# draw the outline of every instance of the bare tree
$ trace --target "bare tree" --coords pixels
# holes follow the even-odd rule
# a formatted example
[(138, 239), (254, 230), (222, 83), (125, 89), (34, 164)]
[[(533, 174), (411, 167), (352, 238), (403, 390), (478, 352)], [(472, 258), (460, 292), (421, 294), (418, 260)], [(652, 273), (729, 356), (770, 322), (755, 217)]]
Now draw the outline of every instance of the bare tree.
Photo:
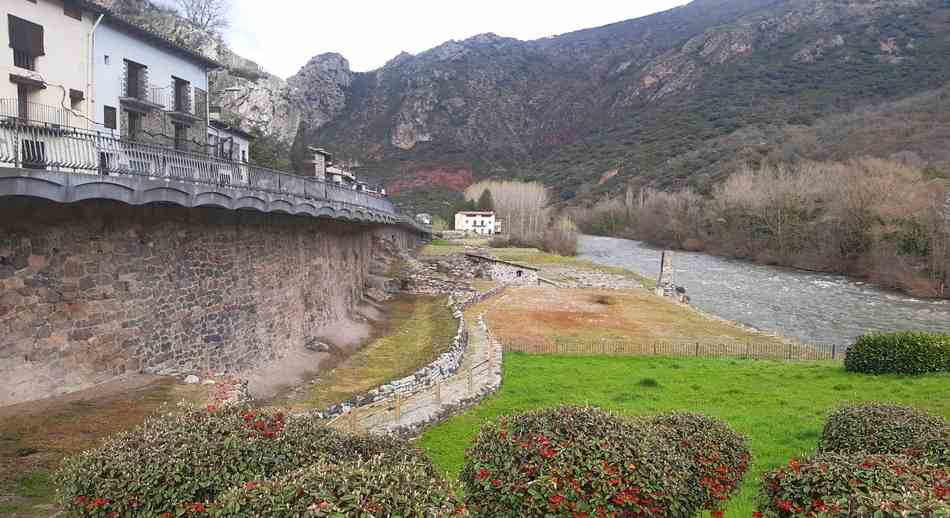
[(182, 15), (196, 26), (209, 32), (213, 33), (217, 33), (229, 26), (229, 21), (228, 17), (231, 9), (231, 0), (174, 0)]

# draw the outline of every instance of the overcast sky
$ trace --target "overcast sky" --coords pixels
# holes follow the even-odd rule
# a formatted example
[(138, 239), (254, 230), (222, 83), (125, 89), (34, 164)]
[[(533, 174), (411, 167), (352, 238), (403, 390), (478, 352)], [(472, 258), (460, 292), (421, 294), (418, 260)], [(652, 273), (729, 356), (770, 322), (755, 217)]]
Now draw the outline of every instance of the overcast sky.
[(354, 71), (368, 71), (378, 68), (402, 51), (415, 54), (452, 39), (460, 40), (485, 32), (526, 40), (549, 36), (634, 18), (685, 4), (688, 0), (439, 0), (336, 0), (331, 2), (318, 0), (233, 0), (232, 25), (225, 36), (237, 53), (257, 62), (270, 72), (282, 77), (293, 75), (314, 55), (329, 52), (338, 52), (348, 59)]

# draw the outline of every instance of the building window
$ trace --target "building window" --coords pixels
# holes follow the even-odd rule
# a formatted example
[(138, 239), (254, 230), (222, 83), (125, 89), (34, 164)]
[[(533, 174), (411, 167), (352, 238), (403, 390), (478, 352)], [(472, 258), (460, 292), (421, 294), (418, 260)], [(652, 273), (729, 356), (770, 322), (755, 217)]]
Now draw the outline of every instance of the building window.
[(128, 122), (127, 134), (129, 139), (134, 140), (138, 138), (142, 131), (142, 114), (127, 110)]
[(146, 66), (126, 60), (126, 76), (125, 74), (126, 83), (125, 96), (138, 99), (145, 99), (145, 92), (147, 83), (146, 76)]
[(173, 78), (174, 82), (174, 111), (182, 113), (190, 113), (191, 98), (190, 93), (190, 82), (177, 78)]
[(187, 126), (179, 124), (174, 124), (174, 148), (178, 150), (185, 150), (187, 143)]
[(110, 56), (108, 55), (104, 55), (104, 64), (106, 65), (110, 65)]
[(25, 20), (12, 15), (8, 15), (9, 46), (13, 49), (15, 66), (30, 70), (35, 70), (36, 58), (45, 55), (43, 26)]
[(109, 106), (104, 106), (104, 124), (105, 128), (116, 130), (117, 128), (117, 108)]
[(246, 163), (248, 160), (247, 156), (247, 152), (246, 148), (241, 150), (242, 162)]
[(78, 0), (64, 0), (64, 14), (67, 16), (82, 21), (82, 10), (79, 4)]
[(84, 92), (80, 90), (74, 89), (69, 89), (70, 105), (71, 109), (75, 111), (81, 110), (84, 99)]

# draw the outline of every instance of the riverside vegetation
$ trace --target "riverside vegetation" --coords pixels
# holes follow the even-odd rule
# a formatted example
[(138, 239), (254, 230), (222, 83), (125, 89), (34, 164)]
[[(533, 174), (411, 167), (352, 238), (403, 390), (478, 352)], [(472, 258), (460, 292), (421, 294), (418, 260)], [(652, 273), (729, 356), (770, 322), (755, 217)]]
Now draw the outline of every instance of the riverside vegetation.
[(950, 297), (950, 182), (922, 169), (896, 162), (876, 159), (862, 159), (844, 163), (804, 162), (739, 170), (705, 196), (688, 189), (676, 192), (628, 191), (624, 197), (607, 198), (587, 209), (575, 211), (573, 215), (585, 232), (640, 239), (657, 245), (754, 260), (759, 262), (864, 276), (886, 287), (899, 288), (921, 296)]

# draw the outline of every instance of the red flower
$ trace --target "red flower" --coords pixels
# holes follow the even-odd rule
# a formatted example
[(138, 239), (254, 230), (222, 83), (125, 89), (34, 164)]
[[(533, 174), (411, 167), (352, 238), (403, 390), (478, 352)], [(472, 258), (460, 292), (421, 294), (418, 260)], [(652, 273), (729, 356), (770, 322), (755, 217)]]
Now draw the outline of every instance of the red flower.
[(555, 451), (549, 448), (546, 447), (541, 449), (541, 456), (545, 458), (550, 458), (554, 456), (555, 455)]
[(202, 503), (198, 503), (196, 502), (189, 505), (191, 511), (197, 514), (205, 513), (206, 509)]
[(588, 518), (588, 513), (574, 512), (572, 514), (572, 518)]
[(723, 518), (724, 514), (725, 513), (721, 510), (717, 510), (715, 511), (711, 511), (710, 515), (711, 517), (712, 518)]
[(243, 413), (242, 412), (241, 416), (245, 421), (249, 421), (254, 419), (256, 416), (255, 412), (247, 411)]
[(489, 470), (485, 469), (486, 468), (482, 468), (477, 471), (476, 477), (478, 480), (482, 480), (488, 477), (490, 473)]
[(757, 511), (752, 513), (752, 518), (762, 518), (762, 516), (761, 512), (757, 512)]
[(207, 410), (208, 412), (212, 412), (216, 411), (217, 407), (217, 406), (213, 404), (209, 404), (208, 406), (207, 404)]
[(96, 508), (101, 507), (106, 505), (111, 502), (110, 501), (106, 499), (97, 497), (92, 501), (90, 505), (92, 508)]
[(789, 467), (791, 471), (795, 473), (799, 473), (801, 467), (801, 463), (796, 459), (792, 459), (789, 463)]
[(549, 499), (549, 503), (554, 506), (558, 506), (563, 502), (564, 498), (564, 497), (558, 494), (559, 495), (552, 495)]
[(501, 481), (497, 479), (493, 479), (491, 482), (492, 486), (496, 488), (496, 489), (501, 487), (502, 484)]
[(775, 503), (777, 507), (787, 512), (791, 511), (792, 507), (792, 503), (788, 500), (776, 499)]
[(243, 485), (244, 489), (248, 490), (252, 490), (259, 486), (258, 485), (257, 483), (252, 481), (253, 482), (247, 482)]
[(73, 498), (73, 502), (78, 505), (85, 505), (86, 500), (86, 496), (76, 496)]

